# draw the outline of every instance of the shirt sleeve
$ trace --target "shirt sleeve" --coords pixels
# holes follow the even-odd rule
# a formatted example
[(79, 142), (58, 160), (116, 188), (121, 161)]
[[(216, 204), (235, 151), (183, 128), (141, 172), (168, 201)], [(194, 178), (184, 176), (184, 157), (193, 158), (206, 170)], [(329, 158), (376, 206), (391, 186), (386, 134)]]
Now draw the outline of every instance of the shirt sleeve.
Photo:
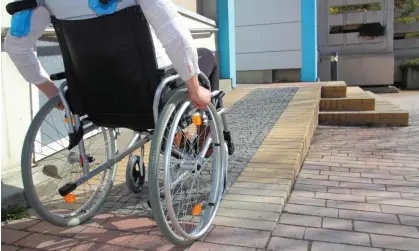
[(49, 80), (49, 76), (39, 61), (35, 53), (34, 48), (36, 45), (36, 41), (40, 38), (50, 22), (50, 14), (47, 8), (43, 5), (39, 5), (37, 8), (33, 9), (30, 24), (30, 31), (26, 36), (18, 37), (11, 35), (9, 30), (4, 41), (4, 48), (20, 73), (27, 82), (37, 85), (45, 82)]
[(183, 23), (182, 18), (178, 12), (177, 9), (172, 0), (137, 0), (146, 18), (153, 28), (157, 37), (162, 44), (171, 62), (173, 67), (184, 81), (188, 80), (192, 77), (198, 75), (200, 71), (198, 64), (198, 59), (197, 50), (194, 45), (194, 41), (188, 27)]

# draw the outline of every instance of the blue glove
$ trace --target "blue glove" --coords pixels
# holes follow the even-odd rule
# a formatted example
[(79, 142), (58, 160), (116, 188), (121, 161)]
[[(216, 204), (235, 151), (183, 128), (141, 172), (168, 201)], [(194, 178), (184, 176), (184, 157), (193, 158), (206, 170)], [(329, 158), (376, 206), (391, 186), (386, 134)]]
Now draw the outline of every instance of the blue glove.
[(30, 31), (31, 25), (32, 10), (24, 10), (22, 11), (17, 12), (12, 16), (11, 23), (10, 34), (16, 37), (23, 37), (28, 35)]
[(102, 4), (99, 0), (88, 0), (89, 7), (93, 10), (96, 14), (101, 15), (113, 14), (116, 11), (117, 3), (118, 0), (108, 0), (110, 1), (106, 4)]

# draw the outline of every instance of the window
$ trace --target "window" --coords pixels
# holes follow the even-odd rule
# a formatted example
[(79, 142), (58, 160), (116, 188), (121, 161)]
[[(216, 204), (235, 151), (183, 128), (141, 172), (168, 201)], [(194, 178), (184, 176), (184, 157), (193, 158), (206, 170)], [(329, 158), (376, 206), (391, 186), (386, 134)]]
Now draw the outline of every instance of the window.
[(394, 19), (394, 22), (397, 23), (412, 23), (419, 22), (419, 16), (408, 16), (404, 17), (398, 17)]
[(377, 37), (384, 36), (386, 33), (386, 27), (381, 24), (382, 23), (376, 22), (374, 23), (357, 24), (345, 25), (331, 26), (330, 29), (329, 34), (336, 34), (355, 33), (359, 33), (360, 36), (365, 37)]
[(414, 39), (419, 38), (419, 32), (408, 32), (406, 33), (395, 33), (394, 36), (394, 40), (412, 39)]
[(354, 33), (358, 32), (358, 30), (361, 24), (352, 24), (350, 25), (340, 25), (332, 26), (331, 25), (329, 34), (335, 34), (350, 33)]
[(333, 6), (329, 8), (329, 11), (331, 15), (341, 14), (350, 13), (364, 12), (373, 11), (379, 11), (381, 10), (381, 6), (380, 3), (374, 3), (370, 4), (361, 4), (355, 5), (337, 6)]

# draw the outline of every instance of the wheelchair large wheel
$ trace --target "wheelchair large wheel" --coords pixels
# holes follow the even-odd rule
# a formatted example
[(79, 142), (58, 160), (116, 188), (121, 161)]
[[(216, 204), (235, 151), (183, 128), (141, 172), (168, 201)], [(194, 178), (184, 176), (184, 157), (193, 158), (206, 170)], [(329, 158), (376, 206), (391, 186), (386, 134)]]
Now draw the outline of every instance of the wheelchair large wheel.
[[(21, 157), (22, 179), (27, 198), (30, 204), (40, 217), (52, 224), (60, 226), (74, 226), (84, 222), (92, 217), (104, 202), (111, 190), (116, 171), (116, 164), (94, 176), (79, 186), (70, 196), (62, 197), (57, 190), (68, 182), (73, 182), (84, 175), (82, 167), (85, 160), (81, 158), (78, 145), (71, 150), (67, 149), (69, 143), (67, 121), (65, 117), (65, 112), (55, 108), (61, 103), (58, 96), (49, 100), (37, 113), (29, 128), (25, 139)], [(117, 151), (117, 144), (115, 130), (97, 127), (91, 124), (90, 132), (86, 131), (82, 139), (89, 164), (89, 172), (93, 171), (98, 166), (114, 156)]]
[[(196, 110), (187, 99), (187, 94), (184, 89), (175, 94), (168, 102), (160, 115), (155, 129), (150, 152), (149, 171), (148, 182), (151, 206), (155, 220), (162, 234), (173, 244), (179, 246), (187, 246), (207, 233), (215, 216), (222, 196), (224, 184), (224, 164), (222, 160), (226, 152), (224, 141), (221, 122), (216, 110), (212, 104), (208, 106), (201, 120), (201, 126), (209, 127), (209, 133), (204, 144), (199, 144), (200, 135), (191, 136), (194, 130), (196, 134), (207, 130), (198, 130), (197, 124), (193, 124), (192, 114), (196, 114)], [(175, 139), (180, 134), (184, 139), (182, 144), (177, 144)], [(213, 148), (212, 153), (207, 151), (209, 146)], [(190, 129), (192, 133), (185, 133)], [(165, 149), (163, 154), (161, 148)]]

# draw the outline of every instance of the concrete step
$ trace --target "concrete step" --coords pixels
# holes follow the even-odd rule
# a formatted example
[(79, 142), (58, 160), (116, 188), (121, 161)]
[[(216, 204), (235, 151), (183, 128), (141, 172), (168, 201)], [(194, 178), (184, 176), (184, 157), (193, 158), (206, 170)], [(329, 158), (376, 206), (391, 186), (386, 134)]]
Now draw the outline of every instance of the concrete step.
[(341, 81), (335, 81), (331, 82), (328, 82), (322, 86), (321, 95), (322, 98), (345, 98), (347, 95), (347, 87), (345, 82)]
[(375, 98), (375, 111), (323, 111), (319, 113), (319, 124), (336, 125), (356, 125), (393, 126), (408, 126), (409, 122), (409, 113), (401, 109), (390, 102), (368, 91), (367, 94)]
[(374, 97), (365, 92), (359, 87), (347, 87), (347, 92), (346, 97), (342, 98), (322, 98), (320, 102), (320, 110), (323, 111), (371, 111), (375, 109), (375, 101)]

